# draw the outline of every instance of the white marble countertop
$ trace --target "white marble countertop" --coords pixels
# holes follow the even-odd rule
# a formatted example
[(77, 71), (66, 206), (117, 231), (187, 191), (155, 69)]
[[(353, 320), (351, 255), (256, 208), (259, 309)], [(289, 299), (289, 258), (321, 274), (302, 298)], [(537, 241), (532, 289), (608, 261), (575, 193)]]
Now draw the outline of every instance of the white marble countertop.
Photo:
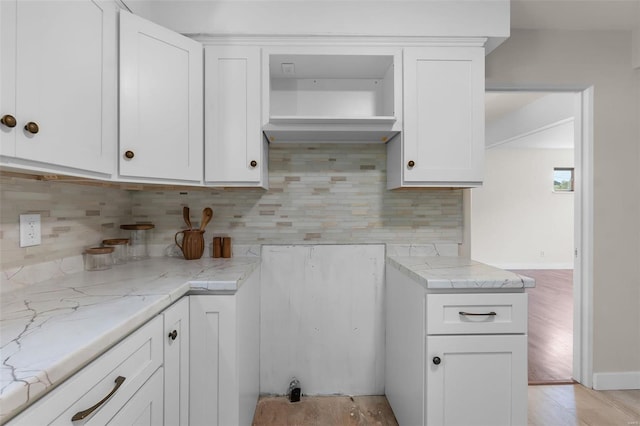
[(0, 371), (0, 424), (76, 372), (113, 345), (177, 300), (189, 291), (232, 292), (238, 289), (244, 280), (260, 263), (259, 257), (235, 257), (228, 259), (205, 258), (187, 261), (175, 258), (155, 258), (114, 266), (111, 270), (69, 274), (3, 293), (0, 303), (0, 336), (2, 364)]
[(386, 258), (388, 264), (398, 269), (421, 284), (427, 289), (471, 289), (524, 288), (535, 287), (535, 281), (531, 278), (523, 276), (462, 257), (426, 256), (390, 256)]

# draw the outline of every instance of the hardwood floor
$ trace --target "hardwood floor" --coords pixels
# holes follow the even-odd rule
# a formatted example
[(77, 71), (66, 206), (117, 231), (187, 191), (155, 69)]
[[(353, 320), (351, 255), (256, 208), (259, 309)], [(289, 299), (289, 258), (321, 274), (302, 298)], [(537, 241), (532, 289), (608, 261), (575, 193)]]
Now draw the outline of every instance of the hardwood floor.
[(573, 345), (573, 270), (514, 270), (513, 272), (536, 279), (536, 287), (525, 291), (529, 294), (528, 336), (528, 372), (529, 384), (545, 384), (572, 383)]
[[(612, 391), (596, 391), (577, 385), (545, 385), (528, 387), (528, 426), (566, 426), (570, 425), (591, 426), (619, 426), (640, 425), (640, 390)], [(263, 397), (259, 400), (252, 426), (333, 426), (398, 425), (395, 417), (384, 396), (363, 396), (359, 397), (339, 396), (321, 396), (319, 397), (303, 397), (301, 401), (296, 403), (289, 403), (286, 397)]]
[(578, 384), (574, 385), (558, 385), (528, 386), (528, 426), (560, 426), (569, 425), (592, 426), (627, 426), (640, 424), (640, 390), (610, 391), (595, 391)]

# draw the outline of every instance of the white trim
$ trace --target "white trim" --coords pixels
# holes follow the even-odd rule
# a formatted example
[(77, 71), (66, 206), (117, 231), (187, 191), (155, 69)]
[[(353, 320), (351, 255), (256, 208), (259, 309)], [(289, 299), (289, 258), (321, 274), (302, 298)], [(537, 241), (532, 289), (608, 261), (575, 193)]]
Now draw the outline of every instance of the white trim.
[(596, 373), (593, 374), (593, 389), (598, 390), (623, 390), (640, 389), (640, 371), (633, 371), (629, 372)]
[(467, 47), (484, 47), (487, 42), (487, 37), (437, 37), (415, 36), (379, 36), (337, 35), (333, 36), (327, 35), (263, 35), (221, 34), (197, 34), (185, 33), (184, 35), (204, 44), (246, 45), (273, 46), (380, 46), (406, 46)]
[(526, 137), (537, 134), (541, 132), (546, 131), (551, 129), (574, 121), (574, 117), (570, 117), (535, 129), (530, 131), (524, 132), (515, 136), (500, 140), (490, 144), (486, 145), (486, 149), (491, 149), (517, 140)]
[(581, 92), (576, 101), (576, 110), (581, 112), (575, 122), (575, 162), (576, 168), (574, 178), (577, 184), (575, 202), (576, 219), (575, 224), (575, 241), (576, 253), (574, 275), (574, 348), (573, 373), (574, 379), (588, 387), (592, 387), (593, 360), (593, 226), (593, 86)]
[(577, 251), (574, 261), (574, 307), (573, 378), (587, 387), (592, 387), (593, 379), (593, 217), (593, 101), (594, 90), (592, 86), (560, 85), (552, 86), (529, 84), (512, 84), (502, 85), (486, 84), (485, 91), (525, 91), (570, 92), (576, 93), (576, 116), (574, 121), (575, 131), (576, 178), (575, 217), (575, 246)]

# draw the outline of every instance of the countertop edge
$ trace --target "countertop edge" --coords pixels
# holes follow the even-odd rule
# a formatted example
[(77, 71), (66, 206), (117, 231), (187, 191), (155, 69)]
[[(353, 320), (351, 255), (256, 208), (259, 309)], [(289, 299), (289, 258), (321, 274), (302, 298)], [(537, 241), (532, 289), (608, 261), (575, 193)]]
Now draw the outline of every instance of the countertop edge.
[[(24, 410), (48, 394), (72, 376), (87, 366), (181, 298), (190, 293), (213, 295), (233, 295), (239, 290), (244, 282), (260, 265), (261, 259), (257, 257), (248, 257), (251, 261), (244, 263), (242, 271), (238, 275), (237, 279), (187, 279), (181, 284), (177, 284), (166, 293), (144, 296), (152, 300), (141, 309), (123, 319), (108, 330), (98, 335), (81, 350), (70, 352), (68, 356), (56, 364), (45, 369), (35, 370), (31, 378), (21, 378), (5, 385), (0, 396), (0, 403), (2, 407), (0, 414), (0, 425), (5, 424)], [(71, 368), (63, 368), (67, 365), (75, 365)]]
[(387, 263), (421, 285), (427, 290), (486, 290), (509, 289), (522, 289), (535, 287), (535, 280), (531, 278), (484, 264), (470, 259), (457, 257), (449, 257), (387, 256)]

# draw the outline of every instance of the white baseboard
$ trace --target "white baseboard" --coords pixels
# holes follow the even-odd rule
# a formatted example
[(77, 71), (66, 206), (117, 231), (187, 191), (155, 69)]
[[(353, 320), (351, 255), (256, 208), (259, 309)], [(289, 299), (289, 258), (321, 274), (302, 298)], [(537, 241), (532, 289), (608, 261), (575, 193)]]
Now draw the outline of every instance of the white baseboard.
[(594, 373), (593, 378), (593, 388), (596, 390), (621, 390), (640, 389), (640, 371), (630, 372), (600, 373)]

